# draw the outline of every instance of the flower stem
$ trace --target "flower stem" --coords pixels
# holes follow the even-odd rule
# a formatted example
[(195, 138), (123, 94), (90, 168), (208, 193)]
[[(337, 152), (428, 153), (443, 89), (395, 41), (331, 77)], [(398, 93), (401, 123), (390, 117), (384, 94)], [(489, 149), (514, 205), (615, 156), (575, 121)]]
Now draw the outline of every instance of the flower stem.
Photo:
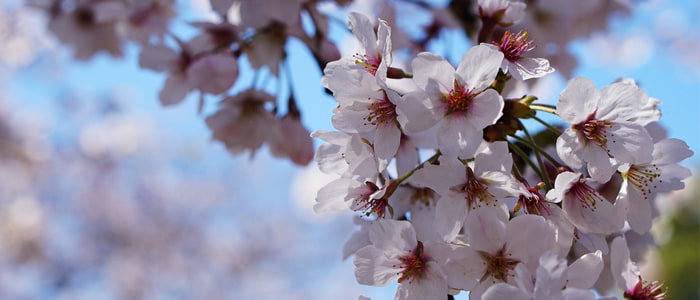
[[(550, 179), (545, 166), (543, 162), (541, 157), (541, 153), (537, 150), (534, 151), (534, 153), (542, 174), (544, 176), (543, 180), (547, 189), (551, 189), (552, 188)], [(536, 143), (534, 139), (529, 133), (529, 132), (525, 126), (524, 126), (520, 120), (517, 120), (525, 135), (532, 145), (536, 145)]]
[(511, 137), (522, 143), (526, 145), (530, 148), (539, 153), (550, 161), (553, 165), (558, 166), (561, 164), (543, 149), (534, 143), (534, 142), (530, 143), (529, 141), (522, 138), (514, 135), (510, 135), (510, 137)]
[(532, 161), (525, 152), (521, 149), (515, 144), (509, 141), (507, 141), (509, 148), (532, 168), (534, 172), (536, 172), (538, 176), (544, 180), (544, 176), (541, 171)]
[(540, 123), (548, 129), (557, 135), (561, 135), (563, 133), (559, 129), (553, 126), (541, 119), (535, 116), (532, 116), (533, 119)]
[(544, 104), (531, 104), (529, 105), (530, 109), (546, 112), (557, 115), (556, 109), (556, 106)]

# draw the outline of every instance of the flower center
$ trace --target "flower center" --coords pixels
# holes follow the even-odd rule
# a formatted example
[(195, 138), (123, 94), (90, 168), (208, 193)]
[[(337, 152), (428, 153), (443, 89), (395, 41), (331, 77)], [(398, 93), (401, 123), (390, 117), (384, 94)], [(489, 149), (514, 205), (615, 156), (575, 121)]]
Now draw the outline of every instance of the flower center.
[(604, 120), (598, 120), (594, 119), (594, 114), (592, 114), (587, 120), (573, 126), (573, 129), (578, 130), (583, 133), (587, 140), (595, 142), (601, 147), (605, 149), (608, 141), (608, 137), (615, 136), (607, 131), (612, 128), (613, 124), (612, 122)]
[(410, 282), (417, 279), (422, 279), (425, 275), (427, 271), (428, 267), (428, 262), (430, 258), (424, 253), (424, 247), (422, 243), (418, 240), (416, 248), (409, 254), (398, 258), (401, 263), (400, 267), (402, 270), (399, 274), (401, 275), (398, 281), (400, 283), (407, 280)]
[(479, 282), (483, 282), (490, 277), (494, 279), (494, 282), (499, 281), (506, 282), (508, 278), (514, 276), (514, 270), (516, 266), (520, 261), (510, 257), (511, 253), (505, 253), (505, 246), (493, 255), (485, 252), (479, 251), (479, 253), (483, 260), (483, 262), (486, 266), (486, 270)]
[(359, 52), (352, 56), (355, 58), (355, 64), (359, 65), (365, 68), (365, 70), (373, 75), (376, 75), (376, 73), (381, 62), (381, 57), (372, 57), (368, 56), (365, 54), (360, 55)]
[(518, 201), (516, 205), (515, 211), (519, 210), (520, 207), (524, 208), (527, 214), (533, 214), (543, 216), (552, 214), (549, 209), (545, 204), (545, 199), (543, 195), (535, 188), (531, 187), (526, 184), (527, 189), (530, 193), (529, 197), (523, 194), (520, 195)]
[(598, 192), (584, 182), (579, 181), (574, 183), (568, 192), (573, 194), (575, 198), (579, 201), (582, 207), (595, 211), (596, 207), (598, 201), (606, 201)]
[(471, 209), (476, 209), (477, 207), (481, 207), (481, 203), (485, 203), (487, 205), (492, 204), (496, 207), (497, 200), (493, 194), (488, 191), (488, 185), (481, 179), (475, 176), (471, 167), (466, 168), (467, 177), (466, 182), (463, 184), (455, 186), (451, 188), (452, 191), (463, 194), (464, 198), (467, 202), (467, 206)]
[(386, 213), (387, 208), (389, 204), (387, 199), (385, 197), (377, 198), (373, 198), (370, 196), (380, 189), (373, 183), (368, 181), (364, 183), (367, 187), (367, 190), (361, 194), (359, 198), (355, 200), (352, 209), (359, 212), (359, 211), (364, 212), (364, 216), (369, 216), (374, 213), (378, 218), (384, 218)]
[(655, 281), (650, 283), (646, 282), (643, 282), (641, 276), (640, 276), (637, 284), (630, 290), (626, 291), (623, 295), (625, 299), (634, 300), (666, 300), (666, 289), (663, 284), (663, 282)]
[(497, 46), (504, 56), (508, 61), (513, 62), (519, 59), (522, 55), (531, 50), (535, 48), (533, 41), (528, 40), (528, 33), (523, 31), (519, 31), (516, 35), (509, 31), (506, 31), (503, 35), (500, 42), (491, 42), (496, 46)]
[[(646, 166), (632, 165), (628, 171), (623, 175), (628, 181), (631, 184), (644, 195), (644, 198), (647, 199), (649, 194), (650, 194), (658, 187), (654, 181), (660, 176), (660, 171), (656, 164), (652, 164)], [(657, 182), (661, 183), (662, 179)]]
[(425, 206), (429, 206), (434, 202), (436, 198), (436, 194), (432, 189), (425, 187), (421, 188), (414, 188), (414, 191), (410, 198), (410, 202), (413, 204), (419, 203), (425, 205)]
[(446, 101), (448, 106), (447, 114), (455, 112), (464, 112), (468, 111), (471, 106), (474, 95), (472, 90), (467, 89), (455, 80), (453, 89), (449, 93), (446, 97)]
[[(367, 116), (363, 118), (367, 123), (365, 125), (369, 124), (374, 125), (381, 123), (387, 123), (392, 121), (397, 117), (396, 110), (396, 106), (392, 102), (388, 100), (385, 92), (383, 99), (375, 99), (371, 102), (367, 108), (369, 112)], [(368, 98), (369, 101), (373, 99)]]

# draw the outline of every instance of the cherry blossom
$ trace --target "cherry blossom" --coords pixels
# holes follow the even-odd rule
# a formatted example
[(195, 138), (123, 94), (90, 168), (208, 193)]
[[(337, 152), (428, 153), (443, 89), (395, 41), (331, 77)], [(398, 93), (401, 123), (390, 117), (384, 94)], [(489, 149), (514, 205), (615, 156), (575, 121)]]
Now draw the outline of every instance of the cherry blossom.
[(637, 121), (638, 115), (648, 115), (648, 110), (655, 110), (646, 106), (649, 98), (645, 92), (635, 85), (622, 82), (615, 83), (599, 91), (589, 79), (578, 77), (571, 80), (566, 88), (561, 94), (557, 107), (557, 112), (563, 120), (574, 125), (564, 131), (557, 141), (557, 152), (562, 160), (572, 168), (579, 169), (585, 166), (593, 179), (605, 183), (615, 171), (618, 163), (633, 163), (639, 161), (651, 161), (652, 148), (646, 146), (652, 144), (651, 138), (643, 126), (650, 122), (649, 117)]
[(664, 139), (654, 144), (651, 161), (645, 163), (623, 164), (619, 169), (624, 180), (620, 193), (618, 201), (625, 201), (628, 206), (627, 219), (632, 229), (641, 234), (650, 230), (652, 222), (652, 201), (657, 193), (683, 189), (684, 184), (681, 180), (691, 176), (690, 170), (678, 164), (694, 154), (683, 141), (676, 139)]
[(491, 44), (483, 44), (491, 47), (496, 48), (504, 54), (504, 58), (500, 68), (518, 80), (525, 80), (542, 77), (555, 71), (550, 65), (548, 60), (544, 58), (529, 58), (522, 56), (535, 48), (533, 41), (528, 39), (528, 33), (522, 31), (515, 34), (507, 30), (501, 38), (500, 42), (494, 42)]
[(616, 237), (611, 244), (610, 267), (616, 285), (624, 291), (624, 298), (631, 300), (662, 300), (667, 299), (666, 294), (666, 290), (662, 282), (657, 281), (651, 282), (645, 282), (641, 277), (639, 269), (630, 259), (630, 254), (626, 239), (623, 237)]
[(437, 123), (438, 128), (438, 143), (441, 153), (449, 157), (472, 158), (482, 140), (482, 129), (493, 123), (502, 115), (503, 100), (497, 91), (488, 88), (496, 76), (503, 58), (503, 54), (486, 46), (478, 45), (468, 50), (463, 56), (459, 65), (456, 70), (443, 57), (427, 52), (421, 53), (412, 61), (412, 67), (415, 74), (413, 80), (419, 88), (425, 92), (429, 102), (414, 102), (413, 105), (420, 105), (428, 112), (424, 117), (434, 117), (433, 124)]
[(544, 253), (539, 259), (539, 265), (535, 272), (531, 272), (523, 265), (518, 265), (516, 269), (515, 286), (504, 283), (496, 283), (485, 292), (482, 299), (487, 300), (507, 299), (520, 300), (526, 300), (530, 299), (537, 300), (560, 299), (570, 300), (577, 299), (596, 299), (595, 294), (589, 290), (597, 280), (604, 266), (601, 252), (590, 253), (582, 256), (571, 264), (567, 266), (566, 260), (558, 257), (554, 252), (550, 251)]
[(621, 202), (611, 203), (601, 195), (590, 185), (591, 179), (582, 178), (581, 173), (567, 172), (562, 172), (557, 176), (554, 189), (550, 190), (547, 194), (547, 198), (555, 202), (562, 202), (562, 208), (569, 221), (582, 231), (587, 232), (608, 234), (613, 232), (622, 228), (624, 224), (624, 214), (626, 210), (625, 204)]
[(508, 216), (492, 210), (487, 210), (482, 213), (470, 215), (465, 225), (466, 234), (468, 239), (468, 246), (456, 246), (453, 253), (448, 257), (444, 270), (447, 275), (449, 287), (468, 290), (470, 299), (481, 299), (482, 295), (488, 288), (497, 283), (504, 283), (515, 284), (516, 267), (521, 265), (533, 271), (536, 266), (540, 255), (552, 247), (555, 241), (555, 229), (540, 216), (528, 215), (517, 216), (508, 222)]
[(246, 151), (253, 153), (265, 142), (271, 137), (273, 127), (269, 126), (277, 121), (272, 113), (265, 108), (266, 104), (274, 102), (273, 96), (262, 91), (258, 90), (246, 90), (234, 96), (225, 98), (220, 102), (218, 111), (206, 119), (207, 126), (212, 130), (214, 139), (223, 143), (230, 152), (234, 153), (238, 153)]
[(524, 2), (505, 0), (479, 0), (478, 3), (479, 12), (482, 18), (485, 18), (502, 26), (510, 26), (519, 23), (525, 15), (526, 4)]
[(416, 239), (416, 233), (410, 222), (402, 221), (386, 220), (382, 219), (375, 222), (371, 225), (369, 233), (371, 244), (357, 251), (354, 261), (355, 267), (355, 275), (359, 284), (375, 286), (384, 286), (395, 281), (399, 283), (395, 299), (400, 300), (417, 299), (439, 299), (444, 298), (448, 291), (447, 283), (440, 263), (441, 251), (437, 245), (426, 244)]

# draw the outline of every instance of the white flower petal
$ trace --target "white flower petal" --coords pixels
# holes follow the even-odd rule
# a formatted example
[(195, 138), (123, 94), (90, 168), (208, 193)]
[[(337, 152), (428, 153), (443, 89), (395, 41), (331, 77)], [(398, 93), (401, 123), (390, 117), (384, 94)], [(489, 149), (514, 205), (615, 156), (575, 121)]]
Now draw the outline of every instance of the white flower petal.
[(554, 68), (551, 67), (548, 60), (544, 58), (521, 58), (516, 61), (511, 63), (516, 68), (509, 68), (513, 77), (519, 80), (526, 80), (534, 78), (540, 78), (550, 73), (554, 72)]
[(593, 82), (587, 78), (579, 77), (571, 79), (568, 83), (568, 85), (561, 94), (557, 106), (557, 114), (565, 121), (572, 124), (576, 124), (582, 122), (591, 114), (595, 112), (595, 109), (600, 97), (600, 93), (596, 88)]
[(401, 269), (394, 266), (401, 264), (399, 260), (395, 258), (391, 258), (386, 255), (385, 251), (371, 245), (363, 248), (357, 251), (354, 258), (355, 271), (355, 275), (357, 282), (364, 285), (377, 286), (384, 286), (396, 281), (400, 276), (399, 274)]
[(603, 269), (604, 265), (601, 251), (595, 251), (597, 252), (587, 254), (582, 256), (568, 267), (566, 272), (567, 276), (567, 287), (570, 287), (584, 289), (589, 289), (594, 285)]
[(455, 73), (463, 80), (467, 89), (472, 89), (477, 92), (483, 91), (490, 86), (498, 73), (503, 57), (503, 53), (486, 46), (480, 45), (476, 45), (471, 48), (464, 54)]
[(482, 296), (482, 300), (505, 300), (503, 299), (512, 300), (527, 300), (531, 298), (527, 294), (516, 287), (508, 284), (502, 283), (497, 283), (492, 286), (486, 290), (486, 291)]
[(572, 168), (575, 169), (579, 169), (583, 167), (583, 160), (581, 156), (582, 154), (583, 144), (580, 140), (577, 131), (571, 128), (567, 128), (558, 138), (556, 142), (556, 147), (558, 156), (562, 159), (562, 161)]

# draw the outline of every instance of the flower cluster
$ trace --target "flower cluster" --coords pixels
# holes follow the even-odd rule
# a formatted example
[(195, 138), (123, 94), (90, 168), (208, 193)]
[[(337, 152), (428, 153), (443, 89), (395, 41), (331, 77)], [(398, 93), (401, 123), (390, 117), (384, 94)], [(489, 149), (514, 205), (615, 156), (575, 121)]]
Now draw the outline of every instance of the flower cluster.
[[(265, 84), (270, 78), (279, 86), (284, 82), (291, 83), (292, 71), (282, 72), (288, 58), (289, 41), (297, 41), (312, 55), (319, 68), (330, 74), (339, 64), (326, 69), (328, 63), (340, 58), (337, 42), (330, 38), (331, 26), (337, 14), (373, 6), (369, 13), (379, 15), (388, 22), (354, 18), (351, 24), (366, 51), (341, 60), (374, 76), (402, 77), (401, 69), (391, 68), (391, 46), (413, 54), (423, 51), (445, 31), (460, 28), (468, 36), (472, 35), (476, 19), (484, 23), (477, 40), (488, 43), (474, 51), (469, 59), (474, 62), (488, 58), (490, 64), (500, 60), (502, 70), (518, 80), (541, 77), (553, 71), (547, 59), (531, 57), (528, 52), (559, 61), (567, 68), (577, 63), (566, 50), (568, 42), (605, 28), (582, 26), (581, 21), (596, 17), (603, 26), (611, 14), (630, 8), (613, 6), (603, 2), (583, 5), (577, 0), (557, 1), (539, 1), (530, 7), (519, 1), (456, 1), (448, 6), (428, 2), (372, 0), (370, 5), (343, 0), (212, 0), (192, 1), (208, 7), (206, 21), (191, 21), (188, 14), (179, 14), (174, 0), (27, 0), (27, 5), (45, 12), (49, 29), (59, 42), (71, 49), (75, 58), (86, 61), (102, 53), (115, 57), (122, 56), (127, 43), (139, 48), (139, 66), (166, 75), (158, 97), (163, 106), (178, 105), (194, 92), (200, 93), (199, 109), (204, 110), (207, 95), (229, 99), (246, 99), (252, 92), (226, 94), (233, 89), (271, 91)], [(406, 117), (421, 110), (401, 112), (397, 117), (410, 123), (403, 127), (387, 126), (396, 111), (393, 99), (404, 98), (387, 92), (364, 95), (372, 101), (344, 109), (336, 115), (334, 122), (341, 130), (369, 132), (372, 127), (389, 136), (378, 154), (386, 159), (399, 144), (398, 137), (406, 130), (420, 131), (436, 122), (446, 127), (454, 118), (441, 118), (442, 109), (463, 114), (480, 114), (480, 109), (490, 109), (483, 119), (468, 121), (477, 130), (467, 130), (472, 134), (487, 124), (499, 108), (492, 105), (480, 106), (495, 95), (487, 90), (489, 72), (482, 79), (466, 78), (467, 70), (460, 66), (451, 76), (414, 78), (422, 90), (433, 84), (425, 80), (441, 80), (439, 93), (430, 86), (428, 94), (451, 93), (451, 100), (433, 109), (423, 109), (437, 114), (433, 118), (423, 120)], [(230, 104), (237, 101), (224, 100), (221, 109), (206, 119), (215, 140), (220, 141), (234, 154), (256, 151), (266, 141), (273, 155), (287, 158), (300, 165), (308, 164), (313, 151), (300, 117), (301, 113), (292, 98), (281, 96), (285, 92), (278, 89), (265, 109), (241, 110)], [(402, 6), (411, 6), (414, 13), (429, 16), (430, 24), (414, 29), (415, 35), (397, 25)], [(180, 16), (185, 15), (196, 33), (188, 38), (182, 37), (181, 28), (172, 28)], [(250, 86), (236, 89), (240, 74), (253, 68), (257, 80)], [(367, 109), (373, 110), (360, 127), (341, 122), (352, 121), (352, 115)], [(527, 24), (533, 31), (502, 34), (501, 27), (516, 26), (520, 23)], [(420, 53), (421, 60), (415, 61), (416, 67), (430, 67), (433, 61), (442, 58)], [(527, 39), (530, 34), (547, 43), (553, 51), (543, 52)], [(277, 103), (286, 101), (289, 113), (278, 115)], [(463, 156), (475, 151), (474, 145), (460, 145)], [(374, 26), (379, 27), (379, 39), (367, 40), (362, 38), (372, 36)], [(275, 135), (295, 141), (290, 146), (276, 140)], [(500, 59), (483, 47), (495, 48), (506, 59)], [(340, 80), (325, 83), (327, 87), (345, 83)], [(290, 84), (287, 93), (293, 96), (295, 87)], [(333, 90), (340, 102), (346, 97)], [(397, 30), (389, 35), (389, 24)], [(454, 135), (467, 131), (445, 133)], [(383, 85), (383, 80), (371, 84)], [(529, 18), (532, 14), (543, 18)]]
[[(693, 154), (684, 142), (658, 135), (659, 101), (650, 97), (633, 80), (621, 80), (599, 90), (588, 78), (571, 78), (556, 106), (536, 103), (536, 97), (504, 98), (504, 87), (515, 82), (545, 76), (554, 71), (546, 58), (529, 58), (536, 42), (525, 32), (504, 31), (499, 38), (483, 41), (467, 50), (456, 68), (442, 56), (428, 52), (417, 53), (407, 71), (392, 66), (391, 27), (380, 18), (376, 31), (371, 20), (362, 14), (351, 13), (349, 26), (363, 48), (354, 56), (328, 63), (321, 83), (333, 93), (339, 105), (333, 110), (332, 124), (339, 131), (317, 131), (311, 135), (324, 141), (315, 156), (321, 171), (340, 176), (317, 192), (316, 212), (351, 209), (364, 218), (361, 228), (346, 244), (344, 256), (354, 255), (355, 273), (358, 283), (381, 287), (398, 281), (397, 299), (440, 299), (468, 290), (470, 299), (595, 299), (594, 285), (607, 265), (626, 299), (664, 299), (664, 290), (659, 282), (644, 283), (629, 255), (625, 233), (649, 234), (653, 218), (653, 202), (656, 194), (681, 189), (690, 171), (678, 164)], [(523, 2), (479, 1), (483, 27), (490, 31), (512, 25), (522, 19)], [(521, 120), (534, 118), (556, 137), (547, 142), (535, 138)], [(541, 110), (570, 124), (563, 132), (535, 114)]]

